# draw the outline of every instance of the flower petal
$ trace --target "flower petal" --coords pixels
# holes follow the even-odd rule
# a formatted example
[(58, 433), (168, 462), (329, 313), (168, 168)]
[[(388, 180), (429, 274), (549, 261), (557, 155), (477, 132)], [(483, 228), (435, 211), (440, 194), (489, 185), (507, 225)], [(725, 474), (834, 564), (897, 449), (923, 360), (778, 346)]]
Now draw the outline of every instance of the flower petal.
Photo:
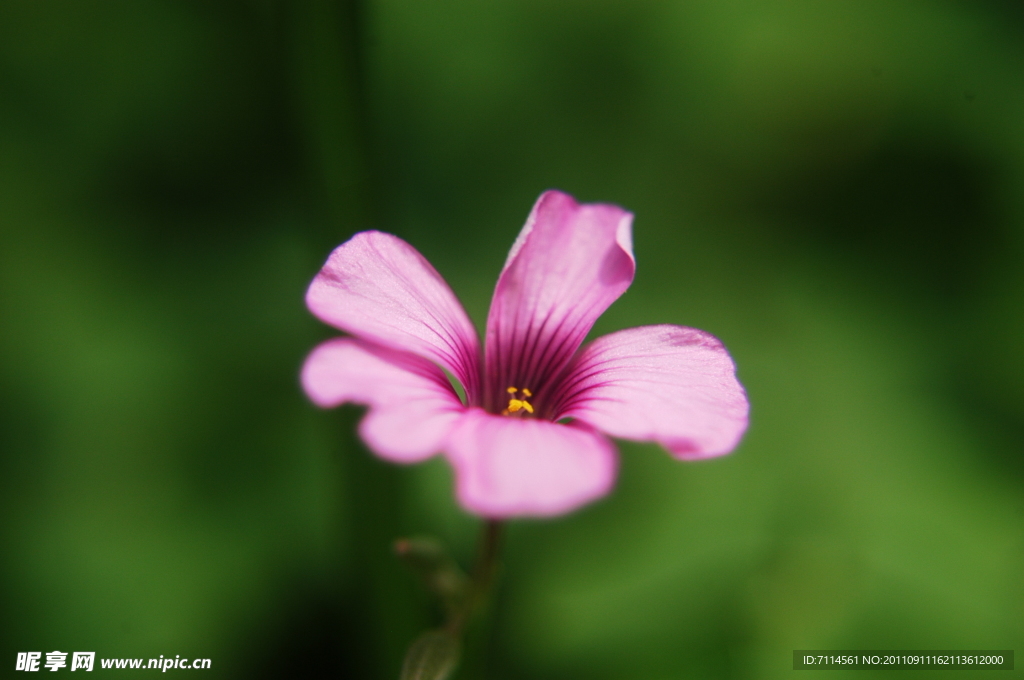
[(475, 329), (455, 295), (440, 275), (416, 249), (398, 237), (380, 232), (368, 231), (359, 233), (333, 251), (307, 292), (306, 303), (311, 312), (323, 321), (356, 336), (396, 349), (408, 351), (436, 362), (456, 376), (473, 400), (479, 393), (479, 347)]
[(350, 402), (368, 405), (370, 409), (360, 424), (360, 434), (370, 449), (381, 457), (397, 462), (417, 462), (439, 452), (451, 429), (465, 410), (447, 377), (436, 365), (415, 355), (386, 348), (356, 338), (337, 338), (322, 343), (308, 356), (301, 373), (302, 384), (309, 398), (319, 406), (326, 408)]
[(543, 420), (491, 415), (480, 409), (473, 409), (465, 414), (446, 445), (446, 454), (456, 471), (456, 491), (460, 503), (471, 512), (493, 518), (516, 516), (551, 516), (565, 513), (607, 494), (612, 489), (617, 469), (617, 456), (613, 444), (600, 434), (580, 425), (562, 425)]
[(635, 270), (631, 235), (632, 215), (617, 206), (601, 204), (578, 205), (572, 197), (558, 191), (548, 191), (539, 198), (511, 250), (496, 287), (487, 322), (485, 407), (500, 411), (507, 387), (529, 388), (542, 410), (548, 384), (568, 363), (596, 320), (631, 284)]
[(584, 422), (609, 435), (628, 439), (657, 441), (680, 459), (697, 459), (728, 453), (736, 446), (747, 426), (749, 405), (744, 390), (735, 377), (735, 367), (723, 344), (710, 334), (691, 328), (669, 325), (658, 325), (629, 329), (598, 338), (581, 352), (559, 388), (561, 400), (557, 408), (557, 418), (572, 417)]

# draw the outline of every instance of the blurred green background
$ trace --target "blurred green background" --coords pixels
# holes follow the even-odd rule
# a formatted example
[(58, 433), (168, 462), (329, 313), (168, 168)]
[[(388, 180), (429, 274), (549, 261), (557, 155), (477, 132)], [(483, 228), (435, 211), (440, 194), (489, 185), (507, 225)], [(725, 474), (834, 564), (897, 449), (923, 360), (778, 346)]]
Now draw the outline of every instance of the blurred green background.
[(89, 3), (11, 0), (0, 4), (0, 630), (3, 668), (12, 673), (16, 651), (95, 650), (99, 657), (211, 657), (210, 678), (396, 678), (404, 647), (437, 613), (389, 548), (397, 535), (436, 534), (467, 562), (479, 524), (454, 505), (446, 463), (397, 468), (374, 460), (353, 435), (360, 411), (313, 409), (297, 386), (297, 369), (315, 343), (334, 334), (304, 311), (303, 292), (331, 249), (357, 231), (375, 227), (404, 237), (434, 262), (481, 325), (502, 260), (538, 194), (555, 186), (585, 201), (616, 202), (635, 212), (636, 284), (601, 320), (594, 334), (654, 322), (708, 329), (730, 347), (753, 405), (750, 431), (734, 456), (682, 465), (651, 445), (623, 444), (620, 482), (612, 496), (563, 519), (511, 523), (492, 623), (477, 630), (460, 678), (788, 678), (797, 648), (1024, 648), (1024, 8), (1016, 0), (620, 2), (210, 0)]

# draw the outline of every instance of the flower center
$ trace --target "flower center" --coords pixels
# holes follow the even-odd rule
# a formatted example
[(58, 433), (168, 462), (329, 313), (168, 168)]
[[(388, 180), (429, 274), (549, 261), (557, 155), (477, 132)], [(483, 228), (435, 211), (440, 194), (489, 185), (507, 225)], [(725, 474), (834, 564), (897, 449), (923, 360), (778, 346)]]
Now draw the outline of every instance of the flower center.
[[(504, 415), (510, 415), (524, 412), (530, 414), (534, 414), (534, 409), (527, 399), (533, 396), (531, 391), (527, 388), (519, 390), (515, 387), (508, 387), (506, 391), (510, 396), (507, 408), (501, 413)], [(521, 392), (522, 398), (517, 397)]]

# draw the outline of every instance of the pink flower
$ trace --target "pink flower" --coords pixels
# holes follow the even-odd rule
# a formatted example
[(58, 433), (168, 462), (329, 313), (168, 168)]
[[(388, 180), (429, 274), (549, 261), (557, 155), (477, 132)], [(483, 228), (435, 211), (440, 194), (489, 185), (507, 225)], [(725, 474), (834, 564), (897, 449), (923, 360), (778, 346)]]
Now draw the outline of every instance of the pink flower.
[[(540, 197), (512, 247), (498, 281), (488, 317), (483, 355), (472, 323), (441, 275), (413, 247), (393, 235), (372, 231), (358, 233), (334, 251), (307, 291), (307, 306), (319, 319), (355, 336), (332, 339), (315, 348), (302, 367), (302, 384), (312, 401), (325, 408), (352, 401), (370, 407), (358, 430), (369, 448), (386, 460), (410, 464), (442, 452), (455, 469), (457, 499), (467, 510), (486, 517), (549, 516), (567, 512), (610, 492), (617, 472), (617, 451), (607, 436), (660, 443), (675, 457), (688, 461), (731, 452), (747, 427), (748, 403), (729, 354), (717, 339), (701, 330), (671, 325), (645, 326), (612, 333), (579, 348), (595, 321), (631, 284), (635, 268), (631, 239), (632, 214), (609, 204), (578, 204), (566, 194), (551, 190)], [(441, 368), (453, 375), (466, 390), (464, 404)]]

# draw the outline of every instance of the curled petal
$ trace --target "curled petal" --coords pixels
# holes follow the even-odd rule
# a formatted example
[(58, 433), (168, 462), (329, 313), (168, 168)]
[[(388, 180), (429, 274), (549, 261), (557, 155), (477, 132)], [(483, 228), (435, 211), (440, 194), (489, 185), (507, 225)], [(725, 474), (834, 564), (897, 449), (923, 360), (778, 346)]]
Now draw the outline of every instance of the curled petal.
[(382, 232), (368, 231), (359, 233), (333, 251), (307, 292), (306, 301), (311, 312), (323, 321), (356, 336), (396, 349), (407, 351), (432, 360), (448, 370), (461, 381), (472, 401), (479, 394), (479, 347), (475, 329), (455, 295), (440, 275), (420, 253), (402, 239)]
[(309, 398), (319, 406), (327, 408), (350, 402), (367, 405), (371, 408), (360, 424), (360, 434), (369, 448), (382, 457), (397, 462), (417, 462), (438, 453), (464, 408), (444, 373), (432, 363), (415, 355), (386, 348), (354, 338), (337, 338), (320, 344), (308, 357), (301, 372), (301, 382)]
[(607, 494), (612, 489), (617, 469), (617, 454), (611, 442), (586, 426), (558, 424), (543, 420), (491, 415), (479, 409), (471, 409), (457, 425), (446, 445), (446, 454), (456, 471), (456, 490), (459, 501), (466, 509), (483, 516), (495, 518), (515, 516), (551, 516), (565, 513)]
[(629, 439), (657, 441), (680, 459), (694, 459), (726, 454), (736, 446), (747, 426), (749, 405), (744, 390), (735, 377), (735, 367), (723, 344), (710, 334), (695, 329), (670, 325), (658, 325), (629, 329), (598, 338), (581, 351), (559, 389), (561, 399), (556, 411), (558, 418), (571, 417), (587, 423), (608, 435)]
[(501, 406), (504, 391), (510, 386), (530, 388), (540, 404), (549, 397), (547, 381), (557, 376), (569, 362), (595, 321), (632, 283), (635, 267), (632, 251), (631, 214), (615, 206), (602, 204), (581, 205), (564, 193), (549, 190), (540, 197), (512, 248), (497, 284), (488, 317), (486, 341), (486, 371), (489, 380), (484, 401), (493, 410)]

